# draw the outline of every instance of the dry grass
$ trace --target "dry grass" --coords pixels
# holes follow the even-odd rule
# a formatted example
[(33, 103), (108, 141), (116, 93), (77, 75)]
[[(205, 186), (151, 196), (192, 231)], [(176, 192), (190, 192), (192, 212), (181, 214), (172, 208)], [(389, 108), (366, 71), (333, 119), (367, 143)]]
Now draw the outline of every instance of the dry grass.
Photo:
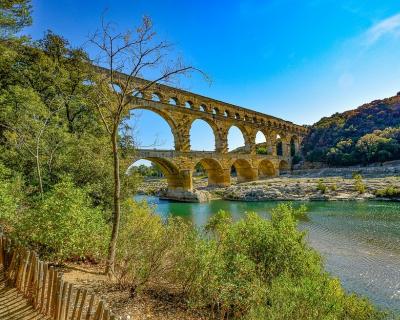
[(174, 289), (159, 284), (152, 286), (132, 297), (130, 290), (127, 288), (122, 288), (111, 282), (102, 273), (103, 268), (97, 266), (81, 264), (81, 265), (69, 264), (64, 271), (64, 280), (93, 291), (102, 297), (108, 304), (116, 315), (125, 317), (128, 316), (132, 319), (139, 320), (148, 320), (152, 319), (167, 320), (205, 320), (211, 318), (204, 314), (200, 314), (188, 309), (183, 297)]

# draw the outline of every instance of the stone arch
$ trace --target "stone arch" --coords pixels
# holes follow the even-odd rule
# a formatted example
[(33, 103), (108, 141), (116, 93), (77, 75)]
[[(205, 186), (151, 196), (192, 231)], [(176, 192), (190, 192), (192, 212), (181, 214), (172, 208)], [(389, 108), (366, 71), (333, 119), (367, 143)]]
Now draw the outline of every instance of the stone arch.
[[(215, 151), (217, 148), (218, 143), (219, 139), (218, 131), (216, 125), (211, 121), (205, 118), (195, 118), (197, 119), (193, 119), (191, 123), (189, 125), (189, 137), (191, 146), (192, 146), (192, 141), (191, 132), (193, 125), (195, 122), (199, 123), (200, 121), (207, 124), (209, 128), (210, 128), (213, 135), (214, 145), (212, 149), (210, 150), (204, 150), (207, 151)], [(196, 150), (199, 151), (203, 151), (201, 150)], [(191, 148), (191, 150), (193, 150), (192, 147)]]
[(283, 160), (282, 159), (279, 163), (279, 170), (280, 174), (285, 173), (286, 173), (290, 170), (289, 163), (287, 161)]
[(276, 175), (276, 170), (273, 164), (270, 160), (266, 159), (265, 159), (261, 161), (258, 166), (258, 171), (259, 177), (263, 178), (268, 177), (272, 177)]
[(155, 102), (162, 102), (163, 100), (163, 96), (158, 92), (153, 92), (151, 95), (151, 100)]
[(223, 168), (219, 161), (215, 159), (209, 158), (204, 158), (199, 161), (195, 164), (195, 168), (199, 162), (201, 165), (205, 170), (207, 174), (208, 182), (208, 186), (228, 186), (230, 183), (230, 178), (229, 173), (225, 170)]
[(208, 113), (209, 112), (209, 108), (208, 106), (204, 104), (200, 104), (199, 109), (199, 111)]
[(220, 113), (220, 111), (218, 107), (213, 107), (212, 109), (212, 113), (215, 115), (219, 115)]
[(132, 95), (133, 97), (143, 99), (144, 97), (144, 96), (143, 92), (142, 92), (138, 90), (134, 90), (132, 93)]
[(189, 109), (193, 109), (193, 102), (189, 100), (185, 102), (184, 107)]
[(261, 130), (258, 130), (256, 133), (255, 138), (255, 142), (256, 144), (265, 143), (267, 142), (267, 137), (265, 133)]
[(173, 118), (172, 118), (165, 112), (164, 112), (158, 108), (154, 107), (141, 105), (142, 106), (135, 107), (130, 110), (145, 110), (153, 112), (158, 115), (166, 121), (169, 126), (174, 139), (174, 149), (179, 150), (182, 143), (182, 140), (179, 134), (178, 126)]
[(230, 147), (229, 138), (229, 133), (232, 128), (237, 128), (240, 132), (243, 138), (244, 143), (243, 146), (241, 146), (234, 149), (241, 148), (241, 151), (245, 151), (247, 152), (251, 151), (253, 146), (255, 145), (253, 141), (252, 140), (251, 136), (244, 126), (237, 123), (235, 123), (228, 127), (226, 131), (228, 150), (229, 152), (234, 151), (230, 149), (232, 149), (232, 144)]
[(237, 177), (238, 182), (242, 182), (253, 181), (257, 179), (257, 173), (253, 168), (248, 160), (244, 159), (236, 159), (231, 165), (231, 167), (234, 167), (236, 171)]
[(175, 106), (179, 106), (179, 102), (178, 98), (174, 97), (170, 97), (168, 103), (171, 105)]
[(118, 94), (122, 93), (122, 85), (116, 81), (115, 80), (114, 82), (110, 83), (110, 85), (115, 94), (116, 93)]
[(281, 139), (279, 139), (281, 138), (277, 139), (276, 144), (276, 155), (279, 156), (283, 156), (283, 143)]
[(298, 139), (296, 135), (293, 135), (290, 139), (290, 156), (293, 157), (298, 153)]
[(168, 191), (171, 192), (180, 191), (185, 191), (192, 190), (192, 183), (190, 174), (187, 176), (182, 174), (177, 166), (173, 161), (162, 158), (156, 157), (149, 157), (143, 156), (145, 157), (139, 157), (135, 158), (133, 163), (141, 159), (150, 161), (157, 164), (160, 168), (164, 175), (167, 180), (168, 186)]

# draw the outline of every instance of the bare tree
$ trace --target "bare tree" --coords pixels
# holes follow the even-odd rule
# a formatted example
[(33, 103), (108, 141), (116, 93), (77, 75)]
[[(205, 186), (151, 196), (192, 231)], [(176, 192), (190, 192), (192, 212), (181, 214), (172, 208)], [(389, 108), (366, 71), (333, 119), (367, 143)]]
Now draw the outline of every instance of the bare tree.
[[(113, 159), (114, 192), (113, 197), (113, 215), (112, 232), (109, 246), (106, 273), (111, 276), (114, 272), (116, 250), (121, 212), (121, 187), (119, 141), (120, 127), (124, 117), (128, 114), (132, 98), (140, 92), (144, 92), (159, 83), (170, 83), (176, 81), (177, 76), (186, 75), (195, 71), (201, 71), (189, 65), (185, 65), (179, 57), (171, 59), (170, 54), (171, 44), (164, 41), (158, 41), (151, 21), (148, 17), (144, 17), (141, 24), (135, 31), (119, 32), (112, 24), (102, 21), (100, 29), (90, 38), (90, 42), (98, 49), (99, 54), (95, 62), (99, 67), (94, 77), (95, 81), (94, 100), (105, 128), (110, 137)], [(148, 81), (138, 81), (138, 78), (148, 77)]]

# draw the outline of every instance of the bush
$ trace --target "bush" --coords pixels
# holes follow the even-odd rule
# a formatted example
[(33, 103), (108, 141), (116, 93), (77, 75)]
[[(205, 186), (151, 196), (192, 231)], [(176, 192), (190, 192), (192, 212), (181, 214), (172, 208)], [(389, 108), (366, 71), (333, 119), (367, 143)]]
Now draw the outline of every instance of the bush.
[(399, 188), (395, 186), (388, 186), (387, 188), (381, 189), (375, 191), (375, 195), (378, 197), (395, 198), (396, 198), (400, 197), (400, 188)]
[(23, 184), (21, 178), (8, 169), (0, 162), (0, 227), (2, 226), (9, 232), (12, 230), (16, 223), (22, 210), (22, 203), (24, 198), (22, 190), (22, 186)]
[(327, 187), (324, 182), (323, 179), (319, 179), (317, 185), (317, 187), (316, 187), (318, 191), (319, 191), (323, 194), (325, 194), (327, 190)]
[(355, 189), (361, 194), (365, 193), (366, 189), (366, 187), (362, 179), (362, 176), (359, 174), (355, 174), (354, 173), (353, 178), (355, 182)]
[(320, 256), (306, 244), (304, 232), (298, 232), (296, 218), (305, 215), (305, 207), (295, 208), (288, 204), (282, 204), (272, 211), (271, 220), (265, 219), (254, 213), (249, 213), (241, 220), (234, 222), (228, 213), (222, 211), (210, 219), (203, 232), (194, 229), (192, 225), (180, 219), (169, 219), (165, 223), (144, 203), (129, 202), (125, 205), (130, 209), (125, 211), (118, 245), (117, 268), (120, 283), (131, 288), (133, 293), (151, 284), (154, 290), (154, 283), (163, 288), (173, 288), (173, 292), (182, 294), (190, 307), (208, 310), (219, 319), (379, 319), (383, 316), (376, 311), (370, 303), (357, 297), (346, 295), (339, 283), (324, 272)]
[(33, 207), (27, 210), (16, 228), (15, 233), (16, 237), (23, 243), (33, 246), (41, 255), (47, 258), (60, 261), (65, 259), (83, 257), (87, 256), (94, 257), (103, 257), (109, 237), (109, 230), (102, 213), (100, 209), (93, 208), (88, 195), (86, 191), (75, 186), (70, 178), (64, 178), (61, 182), (55, 185), (52, 190), (44, 194), (44, 198), (37, 201)]
[(265, 147), (258, 147), (256, 151), (257, 154), (267, 155), (268, 153), (268, 149)]

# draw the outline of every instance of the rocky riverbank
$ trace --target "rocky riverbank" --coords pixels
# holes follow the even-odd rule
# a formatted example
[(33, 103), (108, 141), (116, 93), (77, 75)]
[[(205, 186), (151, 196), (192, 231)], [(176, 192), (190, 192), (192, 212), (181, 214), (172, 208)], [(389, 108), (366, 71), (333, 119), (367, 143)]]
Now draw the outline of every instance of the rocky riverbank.
[[(325, 201), (352, 200), (383, 200), (400, 201), (400, 195), (395, 192), (400, 190), (400, 177), (363, 178), (358, 181), (352, 178), (333, 177), (319, 178), (314, 178), (289, 176), (287, 177), (281, 177), (245, 183), (233, 183), (230, 187), (224, 188), (211, 188), (207, 187), (207, 179), (196, 179), (194, 182), (195, 189), (210, 193), (210, 199), (222, 198), (226, 200), (243, 201), (261, 201), (276, 200), (299, 201), (310, 201), (314, 200)], [(146, 181), (139, 190), (139, 193), (153, 195), (159, 195), (167, 186), (166, 180), (155, 180), (151, 181)]]

